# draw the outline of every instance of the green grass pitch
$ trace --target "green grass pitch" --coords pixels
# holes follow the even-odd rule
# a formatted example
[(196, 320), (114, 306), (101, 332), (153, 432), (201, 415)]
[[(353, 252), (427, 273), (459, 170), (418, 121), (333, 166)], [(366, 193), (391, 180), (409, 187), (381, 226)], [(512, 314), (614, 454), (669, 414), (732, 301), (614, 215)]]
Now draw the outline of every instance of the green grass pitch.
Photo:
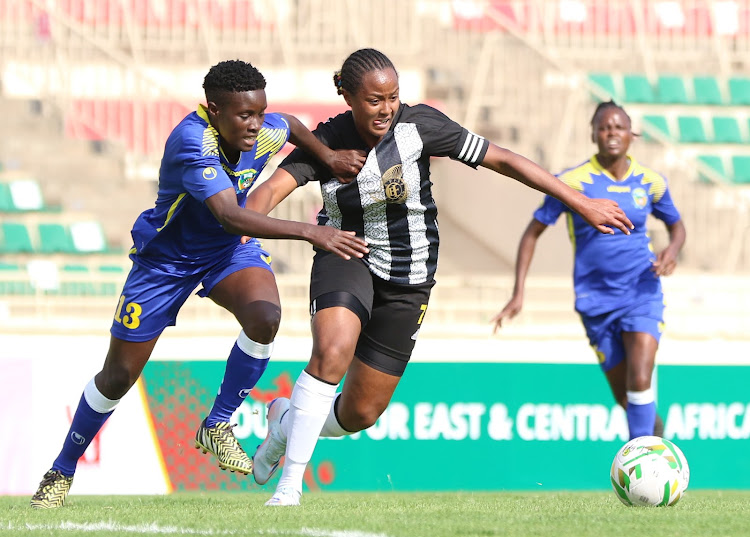
[(735, 536), (750, 535), (750, 491), (699, 491), (691, 491), (675, 506), (667, 508), (630, 508), (621, 504), (611, 492), (512, 493), (461, 492), (451, 493), (305, 493), (300, 507), (264, 507), (268, 493), (184, 493), (165, 496), (70, 496), (65, 507), (55, 510), (31, 510), (26, 497), (0, 497), (0, 537), (103, 535), (110, 536), (171, 535), (220, 536), (378, 537), (535, 536), (574, 537)]

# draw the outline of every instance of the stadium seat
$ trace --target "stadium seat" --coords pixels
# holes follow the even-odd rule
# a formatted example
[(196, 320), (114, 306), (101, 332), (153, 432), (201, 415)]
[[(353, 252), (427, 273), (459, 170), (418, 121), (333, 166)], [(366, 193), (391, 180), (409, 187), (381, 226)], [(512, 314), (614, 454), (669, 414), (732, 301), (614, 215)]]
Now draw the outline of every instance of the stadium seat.
[(643, 115), (643, 136), (646, 141), (655, 141), (657, 139), (649, 133), (645, 128), (647, 124), (652, 128), (654, 128), (670, 139), (671, 136), (666, 117), (659, 115)]
[(70, 230), (74, 251), (81, 253), (97, 253), (107, 251), (107, 243), (101, 226), (98, 222), (92, 221), (87, 221), (83, 222), (76, 222), (70, 225)]
[(10, 190), (9, 184), (0, 182), (0, 212), (10, 212), (15, 210), (15, 208)]
[(38, 225), (39, 239), (39, 251), (43, 253), (74, 253), (75, 251), (70, 235), (67, 229), (64, 225), (57, 223), (41, 223)]
[(694, 90), (694, 99), (696, 104), (713, 105), (720, 105), (725, 103), (721, 93), (718, 83), (715, 77), (709, 76), (696, 76), (693, 78)]
[(9, 188), (15, 210), (24, 211), (39, 211), (45, 209), (39, 182), (29, 179), (13, 181), (9, 183)]
[(659, 102), (665, 104), (683, 104), (688, 102), (688, 100), (683, 78), (677, 75), (659, 75), (657, 82), (657, 94)]
[(742, 106), (743, 105), (750, 105), (750, 78), (744, 77), (731, 77), (728, 81), (729, 92), (730, 96), (730, 104)]
[(732, 158), (733, 173), (732, 182), (740, 184), (750, 184), (750, 156), (746, 155), (733, 155)]
[(677, 120), (679, 132), (679, 141), (683, 143), (706, 143), (707, 141), (702, 122), (700, 118), (696, 116), (678, 116)]
[(623, 80), (625, 93), (625, 101), (633, 103), (654, 103), (655, 101), (654, 91), (649, 81), (644, 75), (632, 74), (628, 74), (623, 76)]
[(713, 141), (716, 143), (736, 143), (738, 144), (743, 142), (738, 123), (734, 117), (722, 116), (714, 116), (712, 119), (714, 134)]
[(28, 231), (25, 225), (21, 223), (9, 222), (2, 222), (2, 231), (3, 235), (0, 250), (5, 253), (32, 253), (34, 250)]
[[(726, 178), (726, 172), (722, 158), (717, 155), (699, 155), (697, 158), (699, 162), (703, 164), (711, 169), (721, 176), (722, 180)], [(712, 178), (707, 175), (703, 171), (699, 170), (699, 181), (709, 183), (713, 182)]]
[[(616, 91), (613, 78), (610, 74), (604, 73), (590, 73), (588, 76), (589, 81), (608, 93), (613, 100), (618, 100), (618, 95)], [(597, 100), (601, 100), (599, 96), (595, 95), (593, 97)]]
[(33, 294), (34, 291), (25, 274), (21, 272), (21, 267), (16, 263), (8, 263), (0, 261), (0, 275), (3, 275), (0, 279), (0, 295), (26, 295)]

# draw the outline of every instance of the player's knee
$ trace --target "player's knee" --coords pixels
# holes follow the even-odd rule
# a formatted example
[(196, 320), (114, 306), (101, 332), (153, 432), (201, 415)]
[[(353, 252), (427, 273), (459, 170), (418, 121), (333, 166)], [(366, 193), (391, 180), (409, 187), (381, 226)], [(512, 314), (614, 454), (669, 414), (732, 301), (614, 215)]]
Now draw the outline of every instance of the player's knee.
[(140, 375), (140, 371), (134, 371), (125, 364), (109, 364), (100, 374), (98, 378), (101, 382), (102, 387), (101, 391), (104, 396), (111, 399), (119, 399), (123, 397), (135, 383)]
[(647, 390), (651, 387), (651, 372), (639, 372), (631, 377), (631, 382), (629, 387), (629, 391), (635, 391), (639, 392)]
[(357, 432), (368, 428), (375, 424), (382, 413), (382, 410), (370, 404), (363, 402), (353, 405), (340, 415), (341, 424), (347, 431)]
[(259, 343), (269, 343), (273, 341), (279, 328), (281, 317), (281, 310), (279, 306), (270, 302), (264, 301), (256, 301), (245, 305), (236, 315), (245, 333), (250, 339)]
[(324, 342), (316, 341), (308, 368), (312, 368), (322, 378), (328, 378), (332, 375), (337, 375), (340, 371), (342, 376), (353, 359), (353, 351), (351, 346), (340, 340), (333, 340)]

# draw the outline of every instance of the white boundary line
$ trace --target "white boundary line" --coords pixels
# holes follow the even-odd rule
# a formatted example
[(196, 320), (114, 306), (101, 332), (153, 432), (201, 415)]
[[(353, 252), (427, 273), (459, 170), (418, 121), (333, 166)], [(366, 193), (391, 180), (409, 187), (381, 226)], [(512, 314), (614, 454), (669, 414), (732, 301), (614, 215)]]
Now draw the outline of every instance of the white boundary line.
[(198, 535), (202, 536), (223, 535), (267, 535), (317, 537), (390, 537), (386, 534), (366, 532), (355, 530), (330, 530), (304, 527), (297, 530), (244, 530), (240, 532), (228, 530), (202, 530), (169, 526), (160, 526), (154, 523), (135, 525), (123, 525), (113, 522), (78, 523), (74, 522), (63, 521), (56, 525), (46, 524), (34, 524), (28, 523), (20, 525), (14, 525), (10, 522), (6, 527), (0, 526), (0, 532), (9, 531), (16, 533), (27, 531), (47, 531), (56, 530), (82, 532), (90, 532), (113, 531), (149, 535)]

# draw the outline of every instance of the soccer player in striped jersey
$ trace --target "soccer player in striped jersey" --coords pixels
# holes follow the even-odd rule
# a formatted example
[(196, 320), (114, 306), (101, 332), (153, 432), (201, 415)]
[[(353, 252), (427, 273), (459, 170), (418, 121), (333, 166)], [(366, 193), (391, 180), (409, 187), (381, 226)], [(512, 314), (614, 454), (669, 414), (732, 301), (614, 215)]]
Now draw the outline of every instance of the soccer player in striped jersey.
[[(623, 209), (635, 226), (630, 238), (622, 234), (606, 235), (596, 233), (577, 215), (553, 197), (546, 196), (541, 207), (536, 210), (520, 241), (516, 262), (514, 291), (510, 300), (493, 319), (496, 331), (504, 320), (516, 316), (523, 306), (525, 281), (539, 236), (565, 212), (574, 250), (574, 272), (575, 306), (616, 400), (626, 411), (630, 438), (655, 434), (661, 437), (663, 425), (656, 412), (654, 391), (651, 382), (657, 348), (662, 333), (664, 304), (660, 277), (670, 275), (675, 269), (677, 258), (686, 238), (686, 231), (663, 176), (637, 162), (628, 152), (633, 137), (630, 118), (622, 108), (611, 100), (598, 106), (591, 120), (592, 140), (598, 147), (598, 152), (588, 160), (559, 174), (561, 181), (586, 195), (612, 199)], [(655, 255), (647, 232), (646, 221), (649, 214), (664, 222), (669, 233), (669, 244)]]
[(196, 433), (195, 446), (216, 456), (220, 468), (250, 474), (251, 461), (235, 438), (229, 420), (266, 368), (280, 320), (279, 296), (269, 257), (256, 239), (244, 241), (242, 236), (301, 239), (344, 259), (361, 256), (368, 251), (364, 242), (351, 232), (302, 223), (274, 219), (245, 209), (247, 193), (269, 160), (289, 141), (314, 155), (332, 174), (344, 177), (357, 173), (364, 160), (356, 151), (334, 151), (325, 146), (295, 117), (284, 114), (266, 114), (265, 78), (254, 66), (238, 59), (215, 64), (203, 78), (207, 104), (184, 118), (169, 135), (160, 169), (156, 206), (140, 214), (132, 229), (134, 245), (129, 254), (133, 264), (120, 297), (111, 330), (111, 342), (102, 370), (86, 385), (60, 453), (30, 501), (33, 508), (62, 507), (72, 482), (77, 462), (119, 402), (137, 380), (164, 328), (174, 324), (179, 310), (199, 284), (198, 295), (209, 298), (235, 315), (242, 329), (227, 360), (225, 375), (212, 408)]
[[(330, 147), (361, 149), (368, 157), (356, 180), (344, 183), (299, 151), (293, 152), (247, 202), (249, 207), (266, 214), (296, 188), (313, 180), (319, 183), (325, 204), (318, 216), (319, 226), (353, 231), (367, 242), (370, 252), (361, 258), (344, 260), (316, 248), (310, 286), (313, 344), (311, 360), (296, 382), (291, 399), (276, 399), (269, 404), (269, 433), (254, 455), (254, 476), (259, 485), (268, 481), (286, 452), (283, 472), (275, 493), (266, 505), (298, 505), (301, 495), (303, 474), (319, 436), (343, 436), (370, 427), (385, 410), (409, 360), (424, 317), (436, 271), (439, 242), (435, 203), (431, 192), (430, 157), (450, 157), (472, 168), (482, 166), (555, 196), (578, 212), (599, 233), (628, 232), (632, 224), (612, 200), (592, 200), (556, 179), (534, 163), (467, 130), (437, 110), (424, 104), (410, 106), (399, 101), (399, 77), (391, 61), (378, 50), (362, 49), (351, 54), (334, 77), (335, 86), (351, 109), (321, 125), (313, 133)], [(345, 373), (347, 378), (340, 394), (336, 390)]]

